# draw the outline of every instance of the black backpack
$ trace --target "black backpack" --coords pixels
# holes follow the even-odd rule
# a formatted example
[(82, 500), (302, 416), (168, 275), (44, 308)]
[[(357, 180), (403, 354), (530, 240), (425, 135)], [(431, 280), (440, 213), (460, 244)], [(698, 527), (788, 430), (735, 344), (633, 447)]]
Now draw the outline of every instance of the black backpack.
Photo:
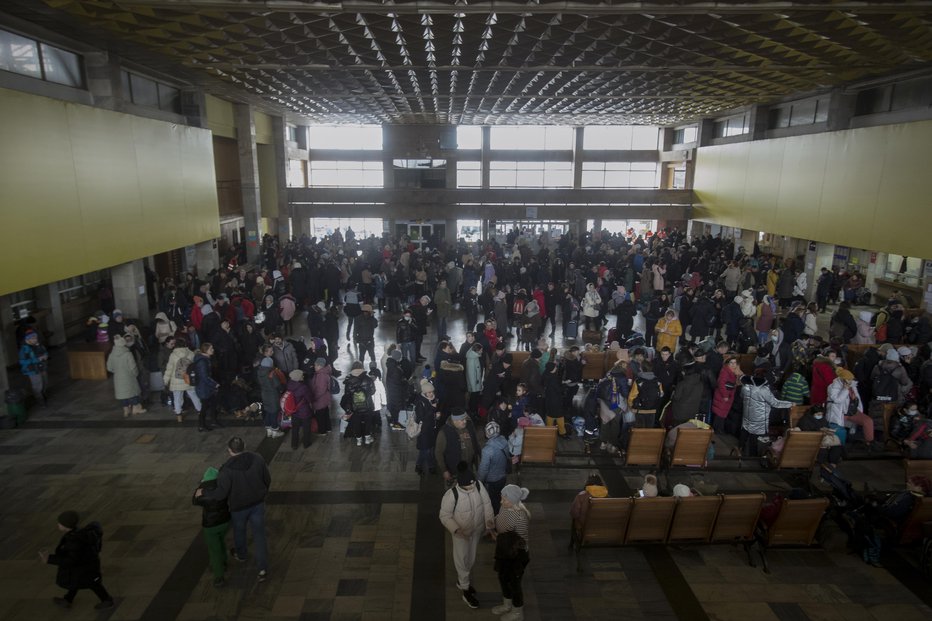
[(659, 408), (661, 399), (661, 391), (659, 381), (655, 379), (639, 378), (634, 381), (638, 391), (633, 404), (635, 409), (640, 410), (656, 410)]
[(893, 372), (881, 366), (879, 374), (873, 381), (872, 386), (872, 394), (875, 401), (886, 403), (898, 401), (899, 395), (899, 381), (894, 377)]
[(84, 526), (80, 531), (85, 537), (90, 547), (94, 552), (95, 555), (99, 555), (102, 549), (103, 535), (102, 525), (98, 521), (93, 521)]

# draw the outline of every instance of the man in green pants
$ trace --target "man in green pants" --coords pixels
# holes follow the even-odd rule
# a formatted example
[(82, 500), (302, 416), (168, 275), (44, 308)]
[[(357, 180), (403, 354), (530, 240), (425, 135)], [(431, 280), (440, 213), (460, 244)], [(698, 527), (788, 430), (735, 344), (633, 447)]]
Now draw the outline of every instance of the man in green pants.
[[(207, 495), (197, 495), (196, 490), (191, 503), (202, 507), (202, 523), (203, 531), (208, 550), (210, 567), (214, 577), (213, 586), (219, 588), (225, 585), (224, 577), (227, 561), (225, 538), (231, 521), (231, 516), (226, 499), (216, 500), (212, 499)], [(208, 467), (197, 489), (212, 490), (216, 488), (219, 471), (213, 467)]]

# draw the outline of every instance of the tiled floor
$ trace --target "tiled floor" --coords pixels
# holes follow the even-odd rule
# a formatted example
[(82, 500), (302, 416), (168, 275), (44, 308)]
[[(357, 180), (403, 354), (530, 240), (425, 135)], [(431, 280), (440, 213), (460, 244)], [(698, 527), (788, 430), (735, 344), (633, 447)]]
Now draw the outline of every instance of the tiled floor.
[[(0, 433), (0, 620), (112, 619), (116, 620), (279, 619), (326, 620), (451, 619), (492, 618), (488, 610), (500, 600), (490, 543), (481, 543), (473, 578), (483, 608), (468, 610), (455, 587), (449, 539), (436, 518), (442, 487), (438, 477), (419, 478), (413, 471), (414, 447), (403, 432), (383, 432), (373, 447), (358, 448), (334, 435), (316, 439), (309, 449), (292, 450), (287, 441), (265, 439), (261, 426), (230, 423), (227, 429), (199, 435), (190, 421), (180, 426), (168, 410), (154, 406), (149, 413), (124, 421), (107, 382), (68, 381), (58, 354), (50, 408), (34, 411), (25, 428)], [(531, 490), (531, 562), (525, 580), (527, 619), (836, 620), (906, 621), (929, 618), (931, 611), (889, 571), (868, 567), (854, 556), (820, 550), (770, 552), (771, 575), (747, 566), (743, 550), (728, 546), (648, 547), (591, 550), (585, 553), (581, 574), (568, 550), (568, 505), (590, 471), (601, 471), (616, 494), (639, 488), (639, 473), (614, 469), (612, 460), (586, 457), (577, 441), (560, 441), (562, 468), (525, 468), (519, 482)], [(271, 558), (270, 580), (258, 584), (253, 563), (231, 563), (227, 588), (212, 588), (197, 510), (189, 497), (206, 467), (224, 462), (226, 439), (235, 432), (269, 460), (273, 478), (267, 513)], [(103, 523), (106, 533), (102, 558), (105, 582), (119, 604), (109, 613), (95, 613), (93, 594), (83, 591), (70, 612), (53, 608), (54, 568), (40, 564), (35, 552), (56, 544), (55, 516), (68, 507)], [(668, 487), (682, 480), (711, 491), (787, 489), (787, 480), (773, 473), (740, 470), (725, 462), (706, 473), (674, 472), (660, 481)], [(896, 461), (847, 462), (841, 468), (846, 477), (884, 489), (902, 487), (903, 469)], [(388, 340), (393, 335), (394, 318), (385, 316), (379, 333)], [(454, 343), (462, 341), (462, 321), (450, 325)], [(344, 351), (337, 365), (346, 370), (350, 359)], [(427, 339), (423, 353), (431, 351), (436, 341)]]

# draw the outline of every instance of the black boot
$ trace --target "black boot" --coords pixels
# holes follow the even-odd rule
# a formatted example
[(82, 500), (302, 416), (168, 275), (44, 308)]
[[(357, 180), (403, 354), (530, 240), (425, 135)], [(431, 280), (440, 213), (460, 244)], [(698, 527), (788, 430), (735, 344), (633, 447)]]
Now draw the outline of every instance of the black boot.
[(216, 428), (222, 428), (226, 426), (220, 421), (219, 416), (219, 412), (214, 410), (212, 417), (212, 426)]
[(207, 424), (206, 419), (206, 414), (202, 409), (198, 414), (198, 431), (203, 432), (210, 431), (211, 427)]

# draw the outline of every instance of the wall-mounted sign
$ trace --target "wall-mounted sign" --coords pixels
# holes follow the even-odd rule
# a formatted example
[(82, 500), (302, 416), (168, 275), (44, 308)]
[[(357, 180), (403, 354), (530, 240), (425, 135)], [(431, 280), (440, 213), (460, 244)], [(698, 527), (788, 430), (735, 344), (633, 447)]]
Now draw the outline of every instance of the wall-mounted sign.
[(531, 219), (538, 219), (538, 207), (526, 207), (526, 218)]

